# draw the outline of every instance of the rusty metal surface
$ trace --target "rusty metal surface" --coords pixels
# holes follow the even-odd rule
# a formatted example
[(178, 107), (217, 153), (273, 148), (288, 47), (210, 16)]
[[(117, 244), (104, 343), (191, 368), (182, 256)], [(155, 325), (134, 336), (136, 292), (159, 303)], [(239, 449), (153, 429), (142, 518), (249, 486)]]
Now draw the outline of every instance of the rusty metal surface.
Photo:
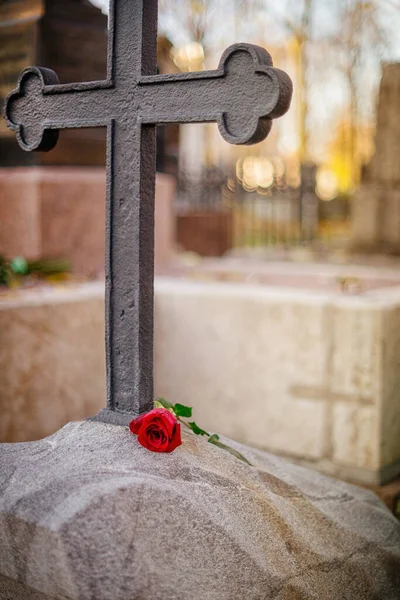
[(153, 321), (155, 124), (201, 122), (217, 122), (220, 133), (226, 141), (236, 144), (252, 144), (262, 140), (269, 134), (272, 120), (288, 111), (292, 90), (291, 81), (285, 73), (273, 67), (270, 55), (262, 48), (248, 44), (236, 44), (225, 50), (217, 70), (156, 76), (157, 0), (111, 0), (107, 77), (105, 81), (59, 85), (56, 73), (47, 69), (32, 67), (21, 73), (17, 87), (6, 100), (5, 115), (8, 126), (15, 131), (20, 146), (26, 150), (51, 150), (57, 142), (58, 130), (64, 128), (107, 127), (106, 320), (106, 344), (108, 407), (97, 417), (105, 421), (126, 424), (133, 415), (152, 409), (153, 404)]

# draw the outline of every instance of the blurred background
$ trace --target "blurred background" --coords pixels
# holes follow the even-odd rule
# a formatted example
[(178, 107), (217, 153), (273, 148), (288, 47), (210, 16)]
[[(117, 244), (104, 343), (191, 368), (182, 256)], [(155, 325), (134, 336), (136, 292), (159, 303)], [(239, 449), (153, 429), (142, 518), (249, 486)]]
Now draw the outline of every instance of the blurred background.
[[(294, 95), (289, 113), (274, 122), (270, 136), (261, 144), (239, 147), (224, 143), (215, 124), (175, 125), (157, 128), (155, 356), (156, 392), (197, 408), (203, 425), (259, 447), (270, 449), (343, 477), (372, 484), (392, 479), (400, 470), (400, 262), (400, 40), (400, 0), (159, 0), (158, 69), (161, 74), (215, 69), (226, 46), (243, 41), (264, 46), (276, 65), (293, 79)], [(69, 420), (91, 415), (104, 405), (103, 305), (105, 194), (105, 130), (61, 130), (58, 146), (49, 154), (24, 153), (0, 118), (0, 437), (3, 442), (39, 439)], [(105, 79), (108, 13), (108, 0), (0, 0), (0, 105), (15, 86), (20, 71), (34, 63), (56, 70), (61, 83)]]
[[(265, 142), (249, 148), (232, 147), (221, 139), (214, 124), (158, 128), (158, 171), (173, 175), (178, 183), (174, 204), (178, 224), (175, 234), (178, 249), (205, 255), (222, 255), (233, 249), (307, 246), (318, 250), (322, 244), (336, 248), (347, 247), (352, 233), (351, 218), (354, 195), (361, 182), (369, 178), (376, 182), (382, 179), (382, 164), (370, 165), (376, 143), (376, 133), (386, 136), (380, 152), (396, 152), (397, 119), (391, 119), (400, 72), (396, 63), (400, 56), (400, 45), (396, 36), (400, 21), (400, 7), (395, 0), (339, 0), (334, 3), (324, 0), (190, 0), (161, 0), (159, 4), (159, 72), (190, 71), (216, 68), (222, 52), (228, 45), (243, 40), (267, 47), (276, 66), (286, 70), (293, 80), (295, 92), (291, 109), (285, 117), (275, 123), (271, 134)], [(0, 94), (2, 98), (11, 90), (20, 70), (35, 61), (49, 66), (57, 71), (62, 82), (103, 77), (105, 72), (108, 1), (73, 0), (48, 2), (36, 0), (3, 0), (0, 4), (1, 17)], [(54, 153), (40, 157), (24, 156), (3, 123), (0, 130), (0, 165), (5, 166), (38, 163), (48, 165), (100, 165), (104, 163), (104, 132), (62, 132), (61, 142)], [(388, 245), (384, 232), (380, 240), (359, 232), (355, 224), (353, 246)], [(379, 97), (382, 74), (384, 86)], [(393, 184), (397, 175), (390, 173)]]
[[(170, 55), (176, 68), (187, 71), (216, 67), (223, 47), (243, 39), (266, 47), (271, 54), (275, 65), (287, 71), (293, 79), (295, 92), (291, 111), (274, 126), (272, 136), (254, 148), (233, 148), (222, 141), (213, 125), (181, 127), (180, 152), (178, 156), (179, 210), (228, 213), (225, 224), (229, 232), (224, 249), (304, 243), (320, 240), (329, 241), (348, 237), (350, 232), (350, 214), (352, 197), (373, 154), (381, 73), (399, 58), (399, 45), (395, 39), (400, 16), (399, 7), (393, 0), (370, 1), (345, 0), (332, 3), (324, 0), (291, 1), (277, 2), (273, 0), (223, 1), (208, 0), (189, 2), (160, 2), (160, 31), (172, 44)], [(380, 109), (386, 113), (390, 107), (384, 104)]]

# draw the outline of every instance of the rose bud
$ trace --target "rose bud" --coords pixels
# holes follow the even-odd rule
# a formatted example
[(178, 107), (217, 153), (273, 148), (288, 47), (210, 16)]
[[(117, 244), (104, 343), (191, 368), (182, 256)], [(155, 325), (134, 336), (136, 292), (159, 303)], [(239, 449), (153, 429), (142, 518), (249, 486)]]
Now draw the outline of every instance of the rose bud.
[(164, 408), (157, 408), (132, 420), (129, 426), (131, 432), (138, 435), (138, 442), (144, 447), (153, 452), (171, 452), (182, 443), (180, 425), (175, 416), (168, 410)]

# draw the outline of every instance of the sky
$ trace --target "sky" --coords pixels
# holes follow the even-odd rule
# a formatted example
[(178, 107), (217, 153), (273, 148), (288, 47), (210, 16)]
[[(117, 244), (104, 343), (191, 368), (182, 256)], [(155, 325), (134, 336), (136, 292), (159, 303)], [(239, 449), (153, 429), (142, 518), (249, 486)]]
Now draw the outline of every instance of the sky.
[[(387, 60), (400, 60), (400, 41), (398, 37), (398, 32), (400, 24), (400, 0), (378, 0), (379, 7), (382, 13), (382, 18), (386, 25), (392, 42), (385, 58)], [(218, 22), (218, 31), (222, 34), (232, 28), (234, 9), (237, 0), (215, 0), (215, 8), (212, 15), (214, 22)], [(321, 33), (326, 32), (337, 25), (332, 7), (337, 3), (330, 0), (317, 0), (316, 5), (316, 21)], [(290, 0), (265, 0), (264, 4), (270, 8), (270, 14), (277, 19), (269, 19), (279, 21), (282, 17), (286, 17), (290, 14), (297, 13), (296, 7), (301, 7), (302, 2)], [(177, 24), (180, 20), (177, 14), (175, 19), (161, 13), (160, 18), (160, 28), (168, 31), (177, 42), (186, 43), (190, 40), (187, 35)], [(260, 12), (255, 21), (243, 24), (243, 34), (247, 33), (251, 36), (265, 24), (266, 15), (263, 14), (260, 21)], [(94, 5), (101, 9), (104, 13), (108, 14), (109, 0), (88, 0)], [(182, 5), (180, 1), (176, 0), (176, 12), (180, 11)], [(174, 0), (170, 0), (171, 9), (170, 13), (174, 13)]]
[(110, 0), (90, 0), (91, 3), (95, 6), (101, 9), (106, 14), (108, 13), (109, 1)]
[[(239, 17), (242, 21), (239, 25), (235, 19), (235, 6), (239, 0), (215, 0), (215, 5), (210, 16), (210, 30), (210, 37), (214, 37), (216, 43), (222, 39), (232, 37), (236, 31), (244, 39), (251, 41), (256, 37), (262, 37), (267, 27), (269, 35), (273, 34), (272, 44), (278, 39), (283, 40), (286, 34), (278, 23), (289, 16), (295, 21), (302, 3), (297, 0), (261, 0), (260, 4), (268, 8), (268, 12), (264, 9), (243, 19), (243, 14)], [(388, 61), (400, 61), (400, 40), (398, 33), (400, 26), (400, 0), (377, 0), (381, 16), (381, 20), (387, 31), (389, 43), (382, 58)], [(161, 31), (168, 34), (174, 44), (179, 46), (191, 41), (189, 34), (182, 25), (182, 0), (170, 0), (168, 3), (170, 7), (168, 13), (160, 11), (160, 20), (159, 27)], [(337, 15), (331, 8), (338, 4), (336, 0), (318, 0), (315, 4), (316, 8), (315, 15), (316, 29), (321, 32), (321, 35), (328, 34), (338, 26)], [(104, 13), (108, 14), (109, 0), (88, 0), (94, 5), (101, 9)], [(185, 2), (188, 7), (189, 2)]]

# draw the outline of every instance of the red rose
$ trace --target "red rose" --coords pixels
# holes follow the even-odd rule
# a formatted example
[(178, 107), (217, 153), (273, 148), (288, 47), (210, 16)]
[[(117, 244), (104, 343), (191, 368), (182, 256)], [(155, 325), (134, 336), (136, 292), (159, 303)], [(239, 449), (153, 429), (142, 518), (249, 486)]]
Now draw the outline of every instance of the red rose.
[(140, 444), (149, 450), (155, 452), (171, 452), (182, 443), (180, 425), (175, 416), (168, 410), (164, 408), (156, 408), (147, 413), (142, 415), (131, 421), (129, 427), (131, 432), (138, 435), (138, 440)]

